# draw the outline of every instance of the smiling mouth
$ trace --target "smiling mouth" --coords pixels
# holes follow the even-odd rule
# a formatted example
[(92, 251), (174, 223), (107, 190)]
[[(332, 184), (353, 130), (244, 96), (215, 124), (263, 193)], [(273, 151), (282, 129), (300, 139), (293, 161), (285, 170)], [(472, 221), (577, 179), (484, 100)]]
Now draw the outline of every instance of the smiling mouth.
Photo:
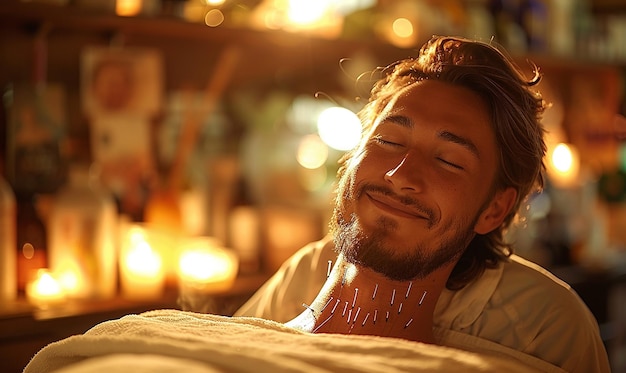
[(366, 192), (365, 194), (372, 203), (375, 206), (381, 210), (390, 214), (406, 218), (431, 220), (430, 217), (427, 213), (393, 199), (386, 196)]

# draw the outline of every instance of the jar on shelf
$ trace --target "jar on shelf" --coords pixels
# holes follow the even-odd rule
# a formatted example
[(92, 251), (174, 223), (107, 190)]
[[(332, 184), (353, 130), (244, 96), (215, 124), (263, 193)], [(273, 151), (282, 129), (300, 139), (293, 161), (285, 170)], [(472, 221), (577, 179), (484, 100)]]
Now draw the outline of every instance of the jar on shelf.
[(49, 216), (48, 224), (49, 254), (50, 267), (57, 277), (66, 295), (70, 298), (110, 298), (115, 296), (117, 288), (117, 266), (116, 243), (117, 211), (113, 196), (99, 184), (94, 168), (86, 165), (71, 165), (69, 175), (69, 182), (57, 191)]

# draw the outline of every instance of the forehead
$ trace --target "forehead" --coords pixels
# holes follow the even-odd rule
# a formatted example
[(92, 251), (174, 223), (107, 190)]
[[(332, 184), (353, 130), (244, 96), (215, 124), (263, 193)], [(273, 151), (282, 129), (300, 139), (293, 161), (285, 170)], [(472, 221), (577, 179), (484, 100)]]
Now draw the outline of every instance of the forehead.
[(476, 130), (482, 126), (491, 131), (491, 120), (486, 102), (476, 93), (467, 88), (439, 81), (427, 80), (406, 87), (397, 92), (392, 98), (381, 114), (380, 119), (400, 113), (416, 117), (411, 119), (426, 118), (440, 123), (457, 124), (461, 127), (472, 127)]

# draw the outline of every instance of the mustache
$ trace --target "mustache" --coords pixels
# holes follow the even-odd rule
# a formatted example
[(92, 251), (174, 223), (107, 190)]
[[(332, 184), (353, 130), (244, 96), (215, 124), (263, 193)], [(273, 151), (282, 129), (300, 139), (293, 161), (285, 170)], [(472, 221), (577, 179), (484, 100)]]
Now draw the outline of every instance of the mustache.
[(360, 197), (367, 192), (372, 192), (380, 194), (395, 200), (402, 204), (414, 209), (427, 216), (430, 225), (433, 225), (435, 222), (435, 211), (412, 197), (399, 195), (391, 190), (391, 189), (385, 186), (369, 184), (364, 184), (357, 192), (357, 198)]

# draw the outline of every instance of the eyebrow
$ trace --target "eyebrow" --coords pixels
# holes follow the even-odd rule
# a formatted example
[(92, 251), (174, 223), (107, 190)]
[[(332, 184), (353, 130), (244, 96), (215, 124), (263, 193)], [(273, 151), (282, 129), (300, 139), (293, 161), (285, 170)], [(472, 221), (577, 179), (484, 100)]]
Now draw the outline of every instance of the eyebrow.
[[(445, 130), (441, 130), (437, 135), (438, 138), (460, 145), (464, 147), (472, 153), (478, 158), (481, 158), (477, 147), (471, 140), (467, 138), (453, 133)], [(388, 121), (406, 128), (413, 128), (414, 125), (412, 121), (409, 117), (401, 115), (392, 115), (394, 114), (382, 118), (382, 121)]]
[(455, 134), (448, 131), (441, 131), (438, 133), (438, 137), (445, 140), (458, 144), (466, 148), (478, 158), (480, 159), (479, 151), (475, 144), (469, 139)]
[(387, 116), (382, 118), (381, 122), (388, 121), (392, 122), (406, 128), (413, 128), (413, 123), (411, 119), (405, 116), (401, 115), (389, 115)]

